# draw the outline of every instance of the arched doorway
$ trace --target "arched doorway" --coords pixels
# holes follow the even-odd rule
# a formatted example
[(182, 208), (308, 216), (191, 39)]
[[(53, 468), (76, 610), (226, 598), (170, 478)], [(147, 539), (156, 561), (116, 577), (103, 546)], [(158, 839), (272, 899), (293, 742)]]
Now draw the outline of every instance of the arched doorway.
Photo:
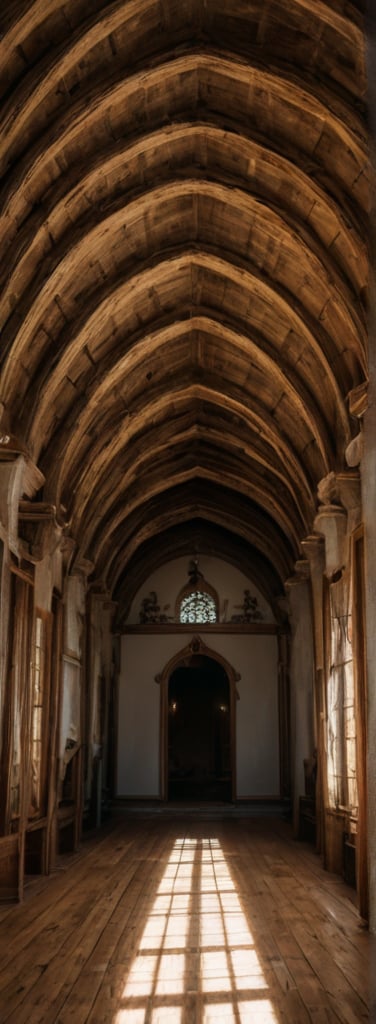
[(223, 666), (211, 658), (200, 654), (192, 656), (190, 666), (180, 665), (171, 674), (168, 686), (168, 762), (167, 795), (169, 800), (192, 799), (203, 801), (210, 800), (231, 800), (232, 793), (231, 762), (230, 695), (229, 681)]
[(189, 645), (171, 659), (161, 674), (156, 677), (161, 689), (161, 799), (181, 800), (236, 800), (236, 725), (235, 704), (238, 696), (236, 686), (240, 676), (222, 656), (204, 644), (200, 637), (194, 636)]

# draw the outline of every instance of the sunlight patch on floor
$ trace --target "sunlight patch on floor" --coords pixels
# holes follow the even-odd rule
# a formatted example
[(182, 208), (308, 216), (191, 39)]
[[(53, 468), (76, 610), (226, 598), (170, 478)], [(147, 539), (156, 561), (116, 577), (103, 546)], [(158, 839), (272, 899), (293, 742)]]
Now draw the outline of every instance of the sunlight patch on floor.
[(129, 973), (122, 993), (121, 1006), (114, 1019), (114, 1024), (143, 1024), (146, 1020), (152, 1024), (181, 1024), (187, 1000), (195, 1003), (202, 1024), (278, 1024), (268, 993), (268, 985), (256, 951), (253, 937), (239, 899), (234, 882), (219, 841), (215, 838), (200, 840), (182, 838), (175, 842), (140, 940), (137, 953)]

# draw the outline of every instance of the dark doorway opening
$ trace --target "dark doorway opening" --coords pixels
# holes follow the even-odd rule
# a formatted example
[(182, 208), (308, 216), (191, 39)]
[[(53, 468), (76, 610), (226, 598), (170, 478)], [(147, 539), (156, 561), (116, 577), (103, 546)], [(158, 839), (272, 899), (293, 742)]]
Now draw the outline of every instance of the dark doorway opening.
[(168, 800), (230, 801), (232, 797), (231, 748), (231, 712), (229, 680), (223, 667), (213, 659), (200, 655), (191, 657), (189, 666), (178, 666), (170, 677), (168, 689)]

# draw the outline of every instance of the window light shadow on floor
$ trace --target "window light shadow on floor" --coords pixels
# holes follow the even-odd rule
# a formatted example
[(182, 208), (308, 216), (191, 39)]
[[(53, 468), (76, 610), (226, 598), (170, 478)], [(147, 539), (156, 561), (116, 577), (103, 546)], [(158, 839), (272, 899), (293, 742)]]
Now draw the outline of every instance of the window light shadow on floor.
[[(119, 1009), (114, 1019), (114, 1024), (182, 1024), (191, 1019), (206, 1024), (274, 1024), (279, 1021), (268, 994), (268, 984), (260, 964), (253, 937), (220, 843), (216, 838), (195, 839), (183, 837), (175, 842), (140, 941), (137, 952), (125, 982)], [(189, 1011), (196, 1011), (192, 1019)]]

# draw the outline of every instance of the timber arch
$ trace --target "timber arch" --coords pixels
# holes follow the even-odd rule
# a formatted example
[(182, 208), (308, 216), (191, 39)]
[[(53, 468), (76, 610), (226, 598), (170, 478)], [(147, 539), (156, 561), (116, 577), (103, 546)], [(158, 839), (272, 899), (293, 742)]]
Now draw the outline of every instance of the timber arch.
[[(343, 875), (345, 854), (352, 859), (359, 911), (376, 930), (376, 881), (371, 864), (376, 845), (376, 793), (372, 750), (376, 723), (375, 496), (376, 457), (373, 266), (373, 170), (370, 156), (376, 92), (367, 58), (374, 36), (364, 0), (31, 0), (6, 3), (0, 17), (0, 708), (0, 889), (20, 896), (26, 869), (32, 864), (46, 874), (121, 795), (117, 777), (120, 695), (128, 732), (121, 781), (125, 798), (156, 799), (159, 764), (156, 749), (157, 698), (150, 665), (167, 664), (160, 686), (165, 717), (167, 669), (190, 656), (190, 638), (176, 617), (176, 602), (192, 560), (199, 562), (218, 597), (218, 620), (203, 629), (209, 657), (218, 658), (208, 632), (216, 636), (234, 702), (238, 643), (245, 751), (253, 728), (249, 663), (259, 656), (259, 704), (284, 742), (279, 767), (270, 752), (259, 774), (246, 762), (242, 799), (268, 795), (286, 802), (294, 837), (309, 837), (328, 868)], [(142, 706), (149, 708), (145, 741)]]

